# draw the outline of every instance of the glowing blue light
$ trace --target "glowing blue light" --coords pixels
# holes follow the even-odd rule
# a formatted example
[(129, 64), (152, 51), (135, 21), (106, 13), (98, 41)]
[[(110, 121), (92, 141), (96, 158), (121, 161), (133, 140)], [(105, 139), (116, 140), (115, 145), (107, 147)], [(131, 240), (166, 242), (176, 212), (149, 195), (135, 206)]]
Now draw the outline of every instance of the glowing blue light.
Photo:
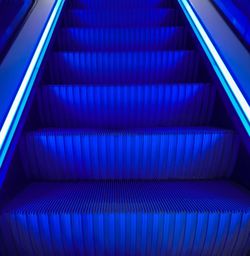
[(188, 0), (178, 0), (194, 31), (198, 38), (209, 59), (225, 90), (232, 103), (244, 126), (249, 136), (250, 136), (250, 107), (244, 96), (237, 85), (225, 64), (219, 54), (209, 37), (199, 20), (192, 8)]
[(17, 93), (9, 111), (0, 132), (0, 167), (1, 167), (8, 149), (21, 116), (29, 96), (34, 83), (35, 79), (44, 56), (56, 24), (63, 6), (65, 0), (58, 0), (55, 5), (44, 30), (41, 37), (27, 70)]

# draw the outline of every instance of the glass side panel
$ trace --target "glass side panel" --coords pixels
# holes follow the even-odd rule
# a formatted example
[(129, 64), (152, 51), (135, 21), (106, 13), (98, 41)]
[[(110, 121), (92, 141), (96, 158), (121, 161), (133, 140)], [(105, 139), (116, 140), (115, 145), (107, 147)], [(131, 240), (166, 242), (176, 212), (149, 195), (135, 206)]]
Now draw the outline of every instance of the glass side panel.
[(0, 62), (6, 53), (12, 42), (17, 34), (18, 31), (34, 2), (33, 0), (0, 0)]
[(211, 0), (217, 8), (222, 14), (225, 19), (235, 32), (244, 44), (249, 51), (250, 47), (250, 4), (249, 0)]

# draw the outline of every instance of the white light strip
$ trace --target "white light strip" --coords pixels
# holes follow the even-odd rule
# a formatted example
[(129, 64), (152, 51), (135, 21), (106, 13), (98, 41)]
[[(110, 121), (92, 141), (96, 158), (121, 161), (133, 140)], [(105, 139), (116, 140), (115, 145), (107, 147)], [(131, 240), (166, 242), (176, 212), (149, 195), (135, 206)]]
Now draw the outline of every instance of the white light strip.
[[(34, 54), (25, 75), (17, 93), (9, 111), (0, 132), (0, 150), (1, 154), (2, 154), (4, 143), (6, 140), (9, 131), (12, 125), (14, 119), (19, 107), (20, 107), (22, 100), (33, 73), (36, 68), (37, 63), (39, 62), (39, 58), (44, 48), (45, 43), (48, 38), (48, 36), (56, 17), (58, 16), (58, 12), (62, 9), (62, 6), (64, 2), (64, 0), (58, 0), (54, 7), (46, 26), (41, 37)], [(2, 163), (0, 161), (0, 168)], [(1, 155), (0, 158), (2, 158)]]
[(185, 7), (193, 22), (205, 43), (207, 47), (212, 55), (221, 72), (229, 86), (235, 97), (238, 103), (247, 119), (248, 123), (250, 123), (250, 107), (236, 83), (233, 78), (223, 61), (213, 44), (210, 39), (193, 10), (189, 3), (188, 4), (188, 0), (180, 0)]

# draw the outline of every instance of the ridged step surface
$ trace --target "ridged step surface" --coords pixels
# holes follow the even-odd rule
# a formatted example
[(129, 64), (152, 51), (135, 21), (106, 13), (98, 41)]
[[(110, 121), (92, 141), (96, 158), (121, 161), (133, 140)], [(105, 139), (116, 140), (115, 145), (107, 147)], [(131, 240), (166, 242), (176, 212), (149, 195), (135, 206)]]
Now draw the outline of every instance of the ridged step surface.
[(30, 185), (2, 210), (0, 217), (0, 233), (3, 242), (0, 247), (9, 255), (120, 255), (204, 255), (244, 255), (249, 248), (250, 208), (250, 196), (248, 191), (230, 182), (213, 181), (195, 182), (122, 182), (51, 183), (35, 183)]
[(191, 48), (188, 41), (188, 35), (187, 30), (183, 27), (161, 27), (157, 28), (124, 28), (120, 29), (116, 28), (88, 28), (84, 29), (76, 28), (65, 28), (61, 29), (56, 39), (56, 43), (55, 44), (56, 50), (88, 51), (129, 51), (150, 50), (183, 49)]
[(28, 178), (39, 180), (62, 180), (98, 179), (202, 179), (224, 177), (229, 177), (233, 169), (238, 150), (238, 138), (232, 131), (209, 129), (198, 129), (181, 129), (129, 130), (122, 131), (84, 130), (77, 131), (71, 130), (62, 131), (58, 130), (47, 130), (27, 133), (20, 141), (19, 151), (25, 172)]
[(119, 0), (121, 1), (113, 0), (72, 0), (69, 2), (69, 6), (72, 7), (82, 8), (89, 9), (106, 9), (110, 10), (115, 9), (120, 9), (125, 10), (129, 8), (154, 8), (174, 6), (175, 1), (173, 0), (166, 0), (168, 1), (162, 0), (135, 0), (137, 1), (131, 0)]
[(132, 84), (126, 85), (121, 85), (115, 84), (113, 85), (47, 85), (40, 88), (38, 94), (38, 98), (39, 112), (43, 127), (73, 127), (77, 128), (88, 127), (111, 128), (173, 126), (186, 126), (208, 124), (212, 113), (215, 97), (215, 91), (211, 84), (161, 84), (139, 85)]
[(209, 127), (216, 122), (217, 115), (213, 116), (216, 92), (194, 43), (177, 0), (68, 0), (65, 7), (53, 48), (47, 60), (42, 85), (38, 88), (35, 107), (26, 130), (22, 135), (17, 148), (17, 164), (10, 170), (18, 171), (29, 184), (0, 210), (0, 255), (49, 256), (60, 255), (181, 255), (246, 255), (250, 248), (250, 192), (229, 180), (233, 173), (239, 150), (239, 138), (234, 131)]
[(182, 20), (178, 12), (173, 8), (165, 8), (163, 9), (157, 8), (153, 9), (127, 9), (122, 11), (116, 10), (111, 11), (99, 9), (95, 10), (83, 9), (74, 9), (68, 10), (64, 17), (62, 21), (62, 25), (68, 27), (68, 26), (81, 27), (119, 27), (149, 27), (170, 26), (183, 24)]
[(199, 62), (199, 55), (194, 51), (167, 51), (145, 52), (140, 52), (60, 52), (52, 53), (48, 65), (48, 69), (47, 80), (51, 83), (97, 83), (101, 84), (108, 83), (157, 83), (190, 82), (197, 81)]

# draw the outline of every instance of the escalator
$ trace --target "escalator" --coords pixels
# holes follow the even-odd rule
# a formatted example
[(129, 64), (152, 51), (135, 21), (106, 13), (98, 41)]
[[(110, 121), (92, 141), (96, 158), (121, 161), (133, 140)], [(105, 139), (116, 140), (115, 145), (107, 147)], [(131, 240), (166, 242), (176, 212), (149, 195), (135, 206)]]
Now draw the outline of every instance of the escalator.
[(19, 168), (26, 181), (26, 186), (2, 207), (0, 218), (0, 240), (3, 255), (192, 255), (200, 254), (215, 255), (245, 255), (250, 249), (250, 195), (248, 190), (232, 179), (237, 169), (241, 142), (237, 131), (230, 125), (221, 125), (215, 121), (218, 93), (202, 55), (195, 43), (189, 28), (176, 1), (148, 0), (128, 1), (102, 0), (71, 0), (66, 4), (59, 28), (56, 32), (52, 48), (46, 61), (40, 84), (37, 88), (29, 119), (17, 147), (14, 169)]

